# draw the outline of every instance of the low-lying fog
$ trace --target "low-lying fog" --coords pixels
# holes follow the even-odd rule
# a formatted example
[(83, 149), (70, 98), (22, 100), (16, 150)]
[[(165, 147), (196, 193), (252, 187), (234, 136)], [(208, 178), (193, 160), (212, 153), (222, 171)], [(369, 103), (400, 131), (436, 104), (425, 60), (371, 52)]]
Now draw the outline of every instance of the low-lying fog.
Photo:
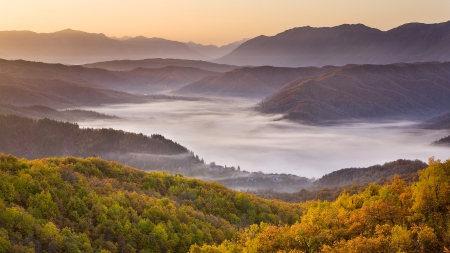
[(144, 104), (123, 104), (84, 108), (85, 109), (118, 116), (123, 119), (101, 120), (79, 122), (80, 127), (111, 128), (150, 135), (156, 133), (160, 134), (187, 147), (209, 163), (213, 161), (217, 164), (231, 166), (240, 166), (242, 170), (255, 171), (262, 171), (266, 173), (289, 173), (309, 177), (318, 177), (338, 169), (352, 167), (363, 167), (387, 162), (399, 159), (419, 159), (425, 161), (432, 156), (444, 160), (450, 157), (450, 148), (431, 146), (430, 143), (450, 134), (448, 131), (434, 131), (413, 129), (414, 122), (397, 122), (373, 124), (361, 123), (341, 126), (315, 127), (284, 121), (273, 121), (281, 115), (264, 115), (253, 111), (252, 107), (259, 100), (237, 99), (213, 99), (209, 101), (185, 101), (165, 100)]

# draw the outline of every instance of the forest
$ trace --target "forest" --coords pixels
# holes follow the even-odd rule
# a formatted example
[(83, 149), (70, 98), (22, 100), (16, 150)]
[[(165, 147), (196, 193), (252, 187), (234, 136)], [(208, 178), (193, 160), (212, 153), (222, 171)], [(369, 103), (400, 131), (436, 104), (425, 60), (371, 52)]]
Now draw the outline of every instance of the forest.
[(0, 252), (189, 252), (193, 253), (238, 252), (442, 252), (445, 246), (449, 246), (450, 206), (450, 160), (443, 162), (431, 158), (427, 168), (420, 171), (418, 181), (408, 184), (398, 177), (383, 185), (371, 184), (358, 194), (343, 193), (334, 201), (310, 201), (295, 204), (274, 200), (267, 200), (247, 193), (231, 190), (217, 183), (210, 183), (162, 172), (146, 172), (96, 157), (84, 159), (71, 157), (38, 159), (31, 161), (1, 154), (0, 159), (0, 229)]

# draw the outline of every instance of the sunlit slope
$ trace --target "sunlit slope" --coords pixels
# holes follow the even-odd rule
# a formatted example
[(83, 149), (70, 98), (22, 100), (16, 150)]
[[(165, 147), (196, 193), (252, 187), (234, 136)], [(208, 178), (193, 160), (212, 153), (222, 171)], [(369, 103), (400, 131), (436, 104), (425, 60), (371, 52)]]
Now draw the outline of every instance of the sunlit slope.
[(357, 195), (342, 194), (335, 202), (317, 201), (307, 202), (304, 206), (306, 210), (298, 222), (293, 225), (275, 225), (263, 223), (259, 225), (253, 225), (246, 229), (239, 232), (237, 237), (218, 246), (203, 245), (191, 247), (191, 253), (221, 252), (322, 252), (326, 253), (367, 252), (447, 252), (443, 250), (450, 245), (449, 229), (450, 225), (450, 216), (448, 211), (450, 207), (450, 160), (443, 162), (430, 160), (430, 166), (420, 172), (420, 178), (418, 182), (410, 186), (398, 178), (394, 179), (392, 183), (382, 186), (373, 184)]
[(66, 252), (188, 252), (191, 245), (216, 244), (233, 238), (237, 230), (261, 222), (273, 224), (292, 224), (298, 220), (303, 210), (300, 205), (266, 200), (247, 194), (230, 190), (216, 183), (208, 183), (178, 175), (172, 176), (166, 173), (146, 172), (97, 158), (79, 159), (73, 157), (61, 158), (49, 158), (30, 161), (6, 155), (0, 154), (0, 218), (0, 247), (1, 251), (25, 252), (29, 251)]
[(329, 121), (352, 120), (364, 120), (385, 118), (392, 119), (422, 117), (424, 118), (450, 111), (450, 63), (416, 63), (414, 64), (370, 65), (358, 65), (345, 67), (328, 74), (308, 79), (303, 79), (291, 82), (271, 96), (262, 101), (258, 108), (261, 112), (270, 113), (284, 113), (284, 118), (311, 123), (320, 123)]

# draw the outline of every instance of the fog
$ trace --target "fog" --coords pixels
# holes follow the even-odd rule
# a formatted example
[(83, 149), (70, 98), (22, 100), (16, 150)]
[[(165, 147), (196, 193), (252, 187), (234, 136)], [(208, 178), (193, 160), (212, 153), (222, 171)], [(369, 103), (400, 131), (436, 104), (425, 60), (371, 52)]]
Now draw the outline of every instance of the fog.
[(252, 107), (259, 101), (250, 99), (212, 99), (203, 101), (161, 100), (144, 104), (120, 104), (80, 108), (120, 117), (120, 119), (85, 121), (78, 124), (82, 127), (111, 128), (150, 135), (157, 133), (177, 142), (193, 151), (207, 163), (214, 162), (221, 165), (234, 166), (249, 171), (262, 171), (266, 173), (287, 173), (310, 177), (318, 177), (342, 168), (355, 167), (364, 167), (400, 159), (419, 159), (425, 161), (431, 156), (444, 160), (450, 158), (450, 148), (428, 145), (432, 142), (450, 134), (450, 131), (423, 130), (414, 128), (415, 122), (404, 121), (377, 123), (358, 123), (336, 126), (308, 126), (286, 121), (275, 121), (282, 115), (265, 115), (254, 111)]

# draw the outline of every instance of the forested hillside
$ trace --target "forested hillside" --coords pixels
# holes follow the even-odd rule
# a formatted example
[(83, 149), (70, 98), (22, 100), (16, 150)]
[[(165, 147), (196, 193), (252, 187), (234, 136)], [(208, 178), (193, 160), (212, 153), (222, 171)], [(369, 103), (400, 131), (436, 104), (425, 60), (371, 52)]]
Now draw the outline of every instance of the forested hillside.
[(430, 159), (430, 166), (419, 173), (420, 177), (418, 182), (410, 186), (397, 177), (389, 184), (382, 186), (373, 183), (361, 193), (355, 195), (343, 194), (335, 201), (311, 201), (302, 205), (306, 210), (294, 225), (277, 225), (262, 223), (240, 230), (237, 236), (217, 246), (205, 245), (191, 247), (190, 253), (209, 253), (242, 252), (252, 253), (263, 252), (324, 252), (328, 253), (367, 252), (443, 252), (445, 247), (450, 246), (450, 182), (450, 160), (443, 162)]
[(109, 158), (119, 160), (121, 156), (125, 156), (130, 153), (135, 153), (161, 155), (181, 155), (192, 156), (186, 148), (173, 141), (164, 138), (163, 136), (156, 134), (149, 137), (142, 134), (128, 133), (123, 131), (110, 129), (82, 129), (75, 123), (65, 123), (47, 119), (35, 120), (12, 115), (0, 115), (0, 152), (7, 152), (21, 157), (25, 157), (31, 159), (40, 158), (48, 156), (78, 156), (85, 157), (95, 155)]
[(235, 237), (238, 230), (260, 222), (291, 225), (299, 219), (304, 209), (299, 205), (267, 200), (228, 189), (216, 183), (209, 183), (177, 175), (173, 176), (162, 172), (146, 172), (97, 158), (79, 159), (73, 157), (61, 158), (49, 158), (30, 161), (9, 155), (0, 154), (0, 242), (0, 252), (188, 252), (191, 244), (218, 244)]
[(285, 118), (311, 124), (365, 120), (393, 119), (406, 118), (413, 119), (426, 118), (448, 112), (450, 108), (450, 63), (432, 63), (424, 63), (380, 65), (350, 65), (339, 69), (331, 73), (322, 75), (307, 79), (299, 79), (288, 84), (260, 103), (258, 110), (267, 113), (283, 113)]
[(145, 172), (113, 162), (109, 162), (93, 157), (86, 159), (68, 158), (52, 158), (30, 161), (9, 155), (0, 155), (0, 228), (0, 252), (186, 252), (197, 253), (246, 252), (250, 253), (265, 252), (442, 252), (445, 246), (450, 246), (449, 230), (450, 226), (450, 160), (442, 162), (431, 159), (429, 167), (421, 171), (418, 182), (409, 186), (404, 181), (397, 177), (384, 186), (372, 184), (359, 194), (351, 195), (344, 193), (335, 201), (312, 201), (300, 204), (290, 204), (279, 201), (266, 200), (248, 194), (230, 190), (216, 183), (208, 183), (178, 175), (173, 176), (162, 172)]

